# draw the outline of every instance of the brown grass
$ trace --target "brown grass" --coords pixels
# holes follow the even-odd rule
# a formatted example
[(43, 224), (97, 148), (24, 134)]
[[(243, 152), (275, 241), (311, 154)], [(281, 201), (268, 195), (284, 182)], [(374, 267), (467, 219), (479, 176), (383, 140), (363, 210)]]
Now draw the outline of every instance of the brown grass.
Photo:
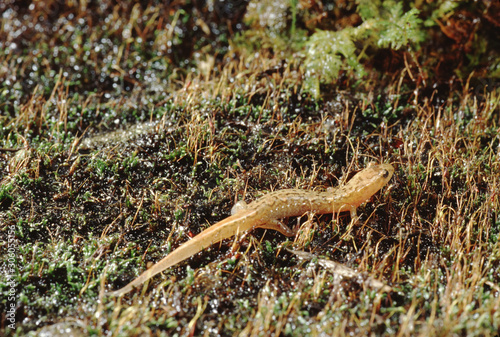
[[(387, 77), (371, 68), (368, 81), (351, 86), (356, 81), (341, 73), (337, 83), (322, 86), (324, 98), (317, 100), (304, 90), (304, 73), (298, 53), (284, 63), (269, 43), (279, 35), (262, 41), (261, 53), (245, 48), (235, 36), (237, 18), (222, 23), (210, 10), (188, 8), (185, 2), (146, 7), (109, 3), (97, 8), (85, 2), (59, 7), (56, 2), (36, 3), (31, 15), (19, 10), (6, 16), (6, 21), (32, 16), (34, 24), (24, 33), (21, 48), (0, 53), (0, 77), (5, 84), (0, 94), (0, 238), (0, 257), (8, 259), (9, 230), (15, 231), (16, 331), (9, 329), (2, 319), (1, 333), (19, 336), (66, 329), (75, 335), (118, 336), (367, 336), (497, 336), (500, 328), (500, 221), (498, 217), (500, 180), (499, 89), (475, 90), (473, 73), (441, 90), (444, 84), (431, 76), (435, 59), (411, 63), (410, 57)], [(119, 288), (195, 234), (227, 216), (236, 200), (253, 200), (272, 190), (287, 188), (321, 189), (345, 183), (354, 173), (372, 162), (391, 162), (397, 170), (390, 183), (358, 210), (359, 222), (352, 222), (347, 213), (286, 219), (289, 225), (301, 225), (297, 236), (288, 240), (277, 232), (257, 230), (217, 244), (150, 280), (145, 286), (119, 299), (104, 297), (105, 292)], [(213, 44), (195, 45), (204, 39), (210, 23), (223, 30)], [(308, 25), (322, 21), (321, 8), (308, 8)], [(0, 32), (5, 46), (14, 39), (4, 23)], [(5, 294), (9, 287), (7, 273), (1, 273), (0, 287)], [(230, 38), (231, 51), (223, 55), (225, 33)], [(105, 17), (116, 23), (107, 30), (101, 28)], [(246, 37), (265, 39), (265, 33), (256, 31)], [(303, 260), (289, 250), (309, 252)], [(2, 295), (0, 309), (12, 302)], [(184, 65), (183, 60), (192, 56), (198, 61)], [(86, 31), (79, 18), (95, 29)], [(171, 41), (178, 49), (163, 50)], [(62, 50), (80, 44), (74, 53)], [(59, 24), (55, 33), (46, 22)], [(331, 266), (345, 265), (344, 274)], [(56, 46), (61, 48), (59, 57), (52, 56)], [(435, 79), (439, 89), (429, 91)], [(151, 43), (145, 48), (137, 39)], [(350, 11), (346, 17), (360, 19)]]

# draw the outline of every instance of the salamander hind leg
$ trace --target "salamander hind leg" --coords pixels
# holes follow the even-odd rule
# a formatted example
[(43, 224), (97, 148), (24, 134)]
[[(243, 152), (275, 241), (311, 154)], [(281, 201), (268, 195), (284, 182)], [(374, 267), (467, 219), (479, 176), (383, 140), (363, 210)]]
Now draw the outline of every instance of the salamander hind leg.
[(267, 222), (256, 227), (261, 228), (270, 229), (275, 230), (288, 237), (295, 236), (297, 231), (290, 228), (278, 220), (268, 220)]
[(351, 220), (355, 220), (356, 222), (358, 220), (357, 211), (356, 207), (354, 205), (350, 205), (349, 207), (351, 218)]
[(248, 205), (244, 200), (239, 200), (241, 201), (236, 202), (231, 209), (231, 215), (234, 215), (241, 211), (246, 209)]

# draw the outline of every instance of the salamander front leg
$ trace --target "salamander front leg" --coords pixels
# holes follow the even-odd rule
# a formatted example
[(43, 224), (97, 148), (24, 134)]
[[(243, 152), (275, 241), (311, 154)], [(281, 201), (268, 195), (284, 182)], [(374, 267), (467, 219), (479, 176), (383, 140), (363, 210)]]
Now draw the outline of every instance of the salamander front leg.
[(288, 237), (295, 236), (297, 232), (297, 231), (291, 229), (280, 221), (278, 220), (269, 220), (269, 221), (265, 223), (258, 226), (258, 228), (262, 228), (275, 230)]
[(356, 207), (351, 205), (350, 208), (351, 221), (346, 229), (346, 231), (344, 235), (343, 236), (343, 240), (348, 240), (346, 239), (352, 240), (353, 238), (351, 234), (353, 228), (358, 222), (359, 221), (359, 217), (357, 216)]

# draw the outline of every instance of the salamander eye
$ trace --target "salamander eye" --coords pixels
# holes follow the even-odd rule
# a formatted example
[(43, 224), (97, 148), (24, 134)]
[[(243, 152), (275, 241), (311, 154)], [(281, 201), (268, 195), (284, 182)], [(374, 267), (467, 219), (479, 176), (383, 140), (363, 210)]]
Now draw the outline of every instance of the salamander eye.
[(389, 176), (389, 171), (384, 169), (383, 172), (384, 170), (383, 175), (383, 177), (386, 178)]

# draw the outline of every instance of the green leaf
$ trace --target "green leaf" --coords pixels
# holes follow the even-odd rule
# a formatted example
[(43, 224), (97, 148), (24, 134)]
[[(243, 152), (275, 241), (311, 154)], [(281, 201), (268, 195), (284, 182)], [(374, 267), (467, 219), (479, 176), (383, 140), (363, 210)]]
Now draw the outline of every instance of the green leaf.
[(393, 49), (397, 50), (404, 46), (407, 46), (411, 43), (417, 43), (423, 41), (424, 36), (420, 28), (422, 21), (418, 16), (419, 10), (414, 8), (404, 14), (402, 10), (402, 3), (398, 3), (390, 9), (390, 17), (382, 25), (382, 27), (378, 41), (378, 46), (385, 48), (389, 47)]

